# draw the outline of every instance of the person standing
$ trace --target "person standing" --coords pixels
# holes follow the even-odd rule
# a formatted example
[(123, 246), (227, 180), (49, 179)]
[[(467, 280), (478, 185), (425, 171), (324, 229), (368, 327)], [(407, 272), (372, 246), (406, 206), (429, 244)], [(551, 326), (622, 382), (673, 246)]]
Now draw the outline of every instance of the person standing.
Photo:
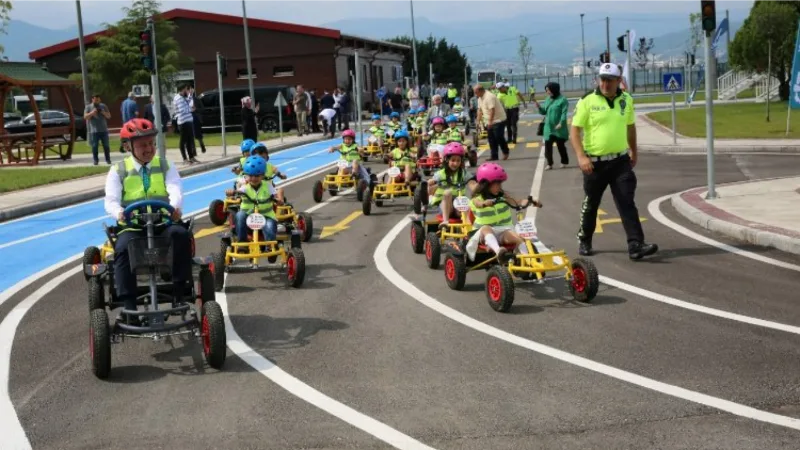
[(497, 88), (501, 91), (498, 97), (504, 106), (507, 117), (507, 121), (506, 125), (508, 137), (508, 141), (516, 144), (517, 140), (517, 126), (519, 118), (519, 107), (520, 101), (525, 102), (515, 87), (512, 93), (509, 83), (499, 83)]
[(646, 244), (637, 208), (634, 201), (637, 179), (633, 169), (637, 163), (638, 155), (633, 98), (619, 88), (621, 75), (618, 65), (606, 63), (601, 66), (599, 72), (598, 88), (582, 97), (576, 106), (572, 122), (571, 136), (574, 150), (583, 175), (583, 185), (585, 196), (581, 209), (580, 225), (577, 236), (579, 243), (579, 254), (589, 256), (593, 253), (592, 237), (595, 230), (598, 210), (604, 192), (609, 185), (627, 237), (629, 258), (635, 261), (658, 251), (657, 244)]
[[(151, 122), (156, 126), (158, 125), (155, 119), (154, 109), (155, 107), (154, 101), (154, 97), (150, 95), (150, 102), (145, 107), (143, 115), (143, 118)], [(169, 118), (170, 114), (168, 108), (162, 103), (159, 104), (161, 115), (161, 128), (162, 132), (167, 133), (167, 125)]]
[[(138, 105), (135, 100), (134, 92), (129, 92), (127, 98), (122, 102), (121, 107), (121, 115), (123, 123), (125, 123), (133, 119), (139, 117), (139, 112)], [(119, 150), (121, 154), (125, 152), (124, 146), (122, 142), (120, 142), (120, 146)]]
[(454, 106), (455, 102), (455, 98), (458, 97), (458, 90), (454, 87), (453, 83), (449, 83), (448, 85), (447, 94), (447, 103), (451, 108)]
[(194, 138), (194, 128), (191, 102), (189, 98), (189, 84), (183, 84), (179, 89), (173, 100), (173, 104), (176, 114), (178, 127), (180, 134), (180, 150), (184, 164), (195, 163), (199, 162), (196, 158), (196, 152)]
[(335, 121), (336, 111), (332, 108), (324, 108), (318, 115), (318, 121), (322, 123), (323, 127), (323, 137), (327, 135), (329, 131), (332, 140), (335, 136)]
[(317, 118), (319, 114), (319, 106), (317, 101), (316, 92), (315, 88), (314, 89), (309, 90), (310, 111), (311, 127), (313, 133), (319, 133), (320, 129), (319, 124)]
[(99, 165), (98, 147), (101, 142), (103, 146), (105, 159), (107, 164), (111, 165), (109, 137), (107, 121), (112, 117), (106, 105), (101, 102), (101, 98), (99, 94), (93, 94), (91, 103), (85, 107), (84, 114), (84, 119), (88, 125), (88, 131), (90, 139), (94, 165)]
[(251, 139), (255, 142), (258, 142), (258, 135), (257, 116), (259, 109), (259, 105), (256, 104), (255, 111), (252, 106), (252, 99), (248, 96), (241, 98), (241, 104), (242, 108), (241, 112), (242, 124), (242, 130), (243, 140)]
[(194, 139), (199, 141), (202, 153), (206, 153), (206, 150), (203, 139), (202, 118), (202, 110), (203, 106), (201, 101), (197, 98), (194, 87), (190, 87), (190, 101), (192, 110), (193, 126)]
[(478, 99), (477, 117), (476, 123), (485, 123), (491, 155), (488, 161), (497, 161), (499, 156), (498, 150), (503, 151), (503, 159), (507, 160), (509, 156), (509, 149), (504, 134), (507, 119), (504, 106), (495, 95), (488, 91), (480, 84), (476, 84), (474, 87), (475, 94)]
[(337, 127), (340, 132), (342, 129), (342, 116), (343, 112), (341, 106), (341, 101), (343, 94), (342, 90), (337, 87), (333, 93), (334, 104), (334, 108), (336, 112), (337, 122)]
[(303, 136), (304, 133), (308, 135), (307, 126), (307, 119), (309, 106), (308, 103), (308, 99), (302, 85), (297, 85), (296, 93), (293, 99), (293, 105), (296, 116), (296, 120), (298, 129), (298, 136)]
[(417, 109), (421, 105), (420, 100), (420, 95), (424, 97), (427, 93), (427, 89), (426, 85), (422, 85), (422, 93), (417, 90), (417, 86), (412, 86), (408, 91), (406, 96), (411, 109)]
[(403, 120), (404, 114), (402, 88), (397, 86), (392, 94), (389, 95), (391, 106), (392, 111), (401, 114), (401, 123)]
[(560, 84), (553, 82), (549, 82), (545, 87), (545, 92), (550, 96), (542, 106), (537, 100), (533, 100), (540, 114), (544, 116), (542, 120), (543, 124), (543, 131), (542, 135), (545, 146), (545, 156), (547, 163), (545, 170), (551, 170), (553, 165), (553, 144), (555, 143), (558, 149), (562, 168), (566, 167), (569, 163), (569, 159), (565, 144), (569, 137), (569, 131), (567, 123), (567, 118), (569, 106), (568, 100), (560, 93)]

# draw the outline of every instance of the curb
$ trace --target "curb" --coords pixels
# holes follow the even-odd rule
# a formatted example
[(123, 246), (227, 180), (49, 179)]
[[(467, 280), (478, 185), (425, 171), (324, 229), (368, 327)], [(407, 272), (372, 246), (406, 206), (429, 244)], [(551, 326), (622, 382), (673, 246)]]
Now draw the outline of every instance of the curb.
[[(695, 195), (706, 188), (695, 188), (673, 195), (670, 200), (674, 208), (689, 221), (711, 231), (720, 233), (741, 241), (761, 246), (775, 248), (789, 253), (800, 254), (800, 237), (790, 236), (774, 232), (768, 230), (769, 226), (756, 223), (752, 223), (753, 226), (742, 225), (726, 220), (718, 218), (697, 208), (689, 203), (684, 197)], [(747, 222), (732, 215), (728, 214), (742, 222)]]
[[(23, 206), (0, 210), (0, 223), (26, 216), (91, 200), (104, 197), (105, 193), (104, 187), (99, 187), (31, 204)], [(239, 160), (240, 155), (232, 155), (199, 165), (178, 169), (181, 177), (214, 170), (234, 163)], [(303, 145), (319, 142), (327, 139), (319, 138), (298, 143), (288, 143), (276, 145), (270, 149), (270, 156), (275, 152)]]
[[(714, 150), (714, 154), (751, 153), (772, 153), (795, 154), (800, 154), (800, 146), (721, 146), (715, 145)], [(684, 146), (671, 144), (665, 145), (639, 144), (637, 149), (644, 152), (681, 153), (707, 153), (706, 145), (698, 146)]]

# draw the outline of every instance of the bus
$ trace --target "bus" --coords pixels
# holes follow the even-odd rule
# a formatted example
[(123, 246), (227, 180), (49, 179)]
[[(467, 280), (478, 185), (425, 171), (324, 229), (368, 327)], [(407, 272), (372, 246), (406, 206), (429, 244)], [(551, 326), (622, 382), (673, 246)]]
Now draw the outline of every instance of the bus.
[(497, 72), (489, 70), (483, 71), (477, 71), (477, 80), (484, 88), (489, 89), (493, 88), (500, 79)]

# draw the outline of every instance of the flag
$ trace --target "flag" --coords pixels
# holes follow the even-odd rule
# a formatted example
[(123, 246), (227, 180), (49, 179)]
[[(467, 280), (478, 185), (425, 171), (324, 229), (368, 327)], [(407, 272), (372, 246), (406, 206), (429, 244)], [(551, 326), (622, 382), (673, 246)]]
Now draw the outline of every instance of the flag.
[(798, 56), (800, 53), (800, 21), (798, 24), (798, 32), (796, 40), (795, 49), (793, 60), (791, 76), (791, 81), (792, 83), (790, 95), (790, 109), (796, 109), (800, 108), (800, 61), (798, 61)]
[[(631, 75), (631, 68), (632, 63), (627, 56), (623, 68), (623, 74), (624, 85), (627, 87), (628, 91), (632, 91), (633, 85), (633, 81)], [(636, 38), (636, 34), (635, 30), (630, 30), (628, 44), (629, 53), (632, 54), (634, 53), (633, 44)]]

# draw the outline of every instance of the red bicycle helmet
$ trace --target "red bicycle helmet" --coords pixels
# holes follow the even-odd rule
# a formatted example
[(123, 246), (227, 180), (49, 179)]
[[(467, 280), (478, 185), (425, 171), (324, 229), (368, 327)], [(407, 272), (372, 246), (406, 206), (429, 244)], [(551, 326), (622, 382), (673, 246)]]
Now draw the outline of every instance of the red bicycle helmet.
[(156, 136), (158, 132), (149, 120), (138, 118), (134, 118), (123, 124), (120, 130), (120, 139), (123, 141), (129, 141), (140, 138)]

